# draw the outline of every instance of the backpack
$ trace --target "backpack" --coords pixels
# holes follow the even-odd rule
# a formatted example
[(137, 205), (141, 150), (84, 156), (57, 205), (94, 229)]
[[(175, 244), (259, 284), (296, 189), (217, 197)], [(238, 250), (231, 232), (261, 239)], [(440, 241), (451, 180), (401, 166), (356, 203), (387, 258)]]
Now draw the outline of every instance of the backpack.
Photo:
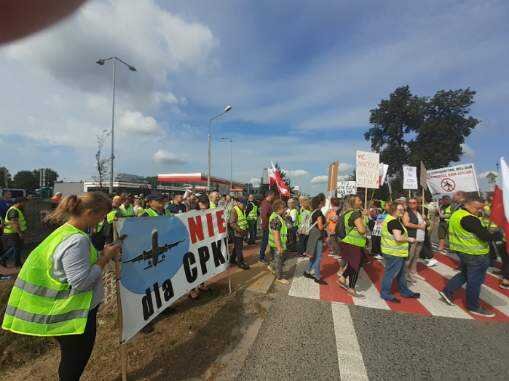
[(345, 215), (350, 212), (346, 212), (341, 214), (337, 222), (336, 227), (335, 233), (336, 235), (339, 239), (343, 239), (345, 238), (347, 234), (345, 222)]

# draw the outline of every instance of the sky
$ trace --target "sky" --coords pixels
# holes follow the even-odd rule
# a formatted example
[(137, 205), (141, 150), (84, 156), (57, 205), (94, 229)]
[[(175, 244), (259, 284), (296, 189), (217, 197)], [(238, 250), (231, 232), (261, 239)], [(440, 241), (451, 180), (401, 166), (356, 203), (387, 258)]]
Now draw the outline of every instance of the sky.
[[(509, 2), (501, 0), (465, 1), (415, 1), (265, 0), (163, 1), (145, 0), (90, 0), (71, 17), (36, 35), (0, 47), (0, 166), (6, 165), (13, 174), (19, 170), (46, 167), (54, 168), (64, 180), (90, 179), (95, 174), (96, 138), (111, 128), (112, 67), (96, 65), (96, 59), (116, 55), (136, 67), (136, 72), (117, 66), (115, 171), (146, 176), (178, 172), (206, 172), (208, 120), (229, 105), (233, 110), (213, 122), (213, 176), (230, 177), (230, 145), (219, 138), (233, 138), (233, 179), (245, 182), (256, 181), (272, 160), (287, 170), (293, 183), (309, 194), (325, 190), (328, 164), (338, 159), (341, 174), (350, 174), (355, 165), (355, 150), (370, 150), (362, 135), (369, 127), (369, 111), (399, 86), (409, 85), (414, 95), (431, 96), (438, 90), (470, 87), (477, 92), (471, 114), (482, 122), (466, 141), (461, 163), (474, 162), (481, 177), (495, 166), (500, 156), (509, 157), (509, 49)], [(104, 155), (109, 155), (109, 140)]]

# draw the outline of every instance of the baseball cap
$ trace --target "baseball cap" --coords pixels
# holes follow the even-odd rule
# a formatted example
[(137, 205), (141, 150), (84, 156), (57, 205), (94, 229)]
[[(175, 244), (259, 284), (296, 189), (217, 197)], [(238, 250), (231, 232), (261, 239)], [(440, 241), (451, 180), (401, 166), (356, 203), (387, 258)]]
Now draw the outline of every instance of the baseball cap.
[(150, 194), (148, 194), (145, 198), (146, 201), (158, 200), (160, 201), (165, 199), (165, 198), (162, 194), (152, 193)]

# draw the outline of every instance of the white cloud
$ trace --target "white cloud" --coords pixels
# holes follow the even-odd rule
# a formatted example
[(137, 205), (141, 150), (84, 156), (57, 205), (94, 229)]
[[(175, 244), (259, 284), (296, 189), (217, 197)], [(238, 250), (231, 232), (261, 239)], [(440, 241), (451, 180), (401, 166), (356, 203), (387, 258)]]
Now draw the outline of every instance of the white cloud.
[(129, 134), (150, 135), (161, 135), (163, 131), (154, 118), (149, 116), (145, 116), (139, 112), (135, 111), (131, 111), (127, 110), (122, 113), (119, 118), (118, 122), (120, 129), (124, 132)]
[(185, 162), (186, 161), (178, 157), (175, 154), (162, 149), (158, 149), (153, 155), (153, 161), (159, 164), (172, 165), (177, 165), (184, 164)]
[(327, 183), (328, 181), (328, 176), (326, 175), (319, 175), (321, 176), (316, 176), (311, 179), (311, 184), (320, 184)]
[(354, 167), (352, 164), (348, 163), (344, 163), (340, 162), (339, 165), (339, 171), (342, 172), (347, 172), (351, 171)]
[(300, 169), (296, 169), (298, 170), (285, 170), (285, 173), (290, 177), (294, 178), (298, 178), (306, 176), (309, 174), (308, 171)]
[(254, 185), (259, 185), (261, 183), (261, 179), (256, 177), (254, 177), (250, 179), (249, 182), (250, 183)]

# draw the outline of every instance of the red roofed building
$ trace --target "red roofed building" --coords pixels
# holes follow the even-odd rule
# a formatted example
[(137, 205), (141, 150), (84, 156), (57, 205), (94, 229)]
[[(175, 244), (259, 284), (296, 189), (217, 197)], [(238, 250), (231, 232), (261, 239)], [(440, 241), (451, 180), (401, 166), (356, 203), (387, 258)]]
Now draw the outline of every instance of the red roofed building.
[[(170, 174), (159, 174), (157, 178), (158, 179), (158, 183), (164, 186), (179, 188), (186, 188), (191, 187), (196, 190), (201, 191), (207, 191), (207, 175), (202, 173), (172, 173)], [(219, 191), (222, 194), (226, 194), (230, 192), (230, 180), (215, 177), (211, 177), (211, 189)], [(244, 189), (244, 184), (236, 182), (233, 182), (233, 187), (232, 192), (237, 193), (242, 193)]]

